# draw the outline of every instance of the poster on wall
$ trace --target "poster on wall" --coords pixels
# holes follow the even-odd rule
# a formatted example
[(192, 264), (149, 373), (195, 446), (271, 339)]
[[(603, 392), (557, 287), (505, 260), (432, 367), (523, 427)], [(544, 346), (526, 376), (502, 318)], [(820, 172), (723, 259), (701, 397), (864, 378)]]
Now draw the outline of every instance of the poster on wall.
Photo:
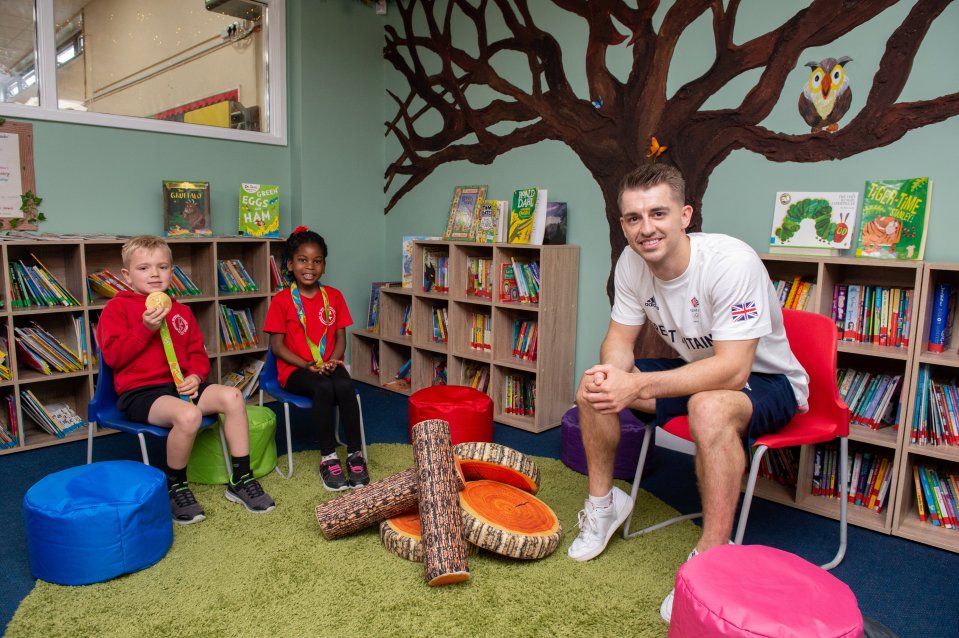
[(24, 192), (20, 168), (20, 152), (19, 147), (20, 143), (19, 134), (0, 132), (0, 217), (13, 218), (22, 218), (23, 214), (20, 208), (22, 202), (21, 196)]

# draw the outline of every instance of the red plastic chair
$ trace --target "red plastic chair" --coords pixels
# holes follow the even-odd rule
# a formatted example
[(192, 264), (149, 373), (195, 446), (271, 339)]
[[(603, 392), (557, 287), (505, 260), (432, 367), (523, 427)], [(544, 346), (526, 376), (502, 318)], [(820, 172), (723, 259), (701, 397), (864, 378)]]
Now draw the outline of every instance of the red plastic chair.
[[(756, 442), (735, 538), (736, 545), (742, 543), (761, 460), (768, 449), (828, 442), (838, 437), (840, 441), (840, 543), (838, 552), (832, 560), (820, 567), (830, 570), (842, 561), (847, 547), (848, 459), (849, 409), (840, 396), (837, 384), (837, 348), (838, 334), (834, 322), (825, 316), (803, 311), (783, 309), (785, 331), (793, 352), (810, 377), (809, 411), (798, 414), (779, 432), (760, 437)], [(627, 539), (659, 529), (673, 523), (703, 516), (701, 512), (676, 517), (637, 531), (629, 532), (632, 514), (623, 527), (623, 536)], [(692, 441), (687, 416), (672, 419), (664, 425), (663, 429), (688, 441)], [(632, 495), (635, 503), (641, 478), (641, 472), (651, 437), (652, 428), (647, 428), (633, 483)]]

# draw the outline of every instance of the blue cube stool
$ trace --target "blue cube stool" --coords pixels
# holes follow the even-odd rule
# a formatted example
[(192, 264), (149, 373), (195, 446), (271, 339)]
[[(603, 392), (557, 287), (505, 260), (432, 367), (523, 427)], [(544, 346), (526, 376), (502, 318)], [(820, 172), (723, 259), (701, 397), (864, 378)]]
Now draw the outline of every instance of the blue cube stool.
[(63, 585), (80, 585), (100, 582), (153, 565), (165, 555), (173, 541), (172, 518), (165, 475), (162, 471), (137, 461), (108, 461), (74, 467), (48, 475), (29, 488), (23, 499), (29, 558), (33, 577)]

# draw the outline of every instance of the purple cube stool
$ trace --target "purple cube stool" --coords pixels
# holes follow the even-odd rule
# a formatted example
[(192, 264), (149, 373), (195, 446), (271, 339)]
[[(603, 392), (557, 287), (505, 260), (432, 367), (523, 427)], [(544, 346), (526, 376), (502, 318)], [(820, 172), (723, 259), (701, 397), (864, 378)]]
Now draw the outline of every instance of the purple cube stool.
[[(621, 426), (621, 437), (615, 460), (614, 471), (614, 478), (632, 482), (634, 478), (646, 427), (628, 408), (619, 414)], [(579, 421), (578, 407), (574, 406), (564, 414), (561, 424), (561, 460), (568, 467), (582, 474), (587, 474), (587, 465)], [(654, 431), (642, 473), (644, 478), (652, 468), (655, 446), (655, 431)]]

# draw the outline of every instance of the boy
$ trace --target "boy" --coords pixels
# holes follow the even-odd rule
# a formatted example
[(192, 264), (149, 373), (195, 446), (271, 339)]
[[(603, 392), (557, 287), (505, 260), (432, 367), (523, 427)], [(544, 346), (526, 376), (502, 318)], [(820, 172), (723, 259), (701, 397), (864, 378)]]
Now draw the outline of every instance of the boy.
[[(275, 503), (255, 479), (250, 467), (246, 406), (241, 393), (233, 387), (205, 383), (210, 364), (196, 320), (188, 307), (173, 300), (172, 307), (146, 308), (146, 296), (154, 292), (165, 292), (169, 286), (172, 269), (172, 252), (163, 238), (139, 235), (122, 246), (122, 276), (135, 292), (120, 292), (105, 305), (97, 330), (97, 339), (104, 361), (113, 369), (119, 407), (129, 420), (170, 428), (167, 444), (167, 478), (174, 523), (188, 524), (204, 520), (205, 514), (187, 485), (186, 467), (203, 415), (223, 413), (225, 434), (232, 458), (232, 475), (225, 491), (226, 499), (243, 505), (249, 512), (264, 513), (274, 510)], [(184, 381), (179, 384), (174, 383), (161, 335), (165, 323)]]

